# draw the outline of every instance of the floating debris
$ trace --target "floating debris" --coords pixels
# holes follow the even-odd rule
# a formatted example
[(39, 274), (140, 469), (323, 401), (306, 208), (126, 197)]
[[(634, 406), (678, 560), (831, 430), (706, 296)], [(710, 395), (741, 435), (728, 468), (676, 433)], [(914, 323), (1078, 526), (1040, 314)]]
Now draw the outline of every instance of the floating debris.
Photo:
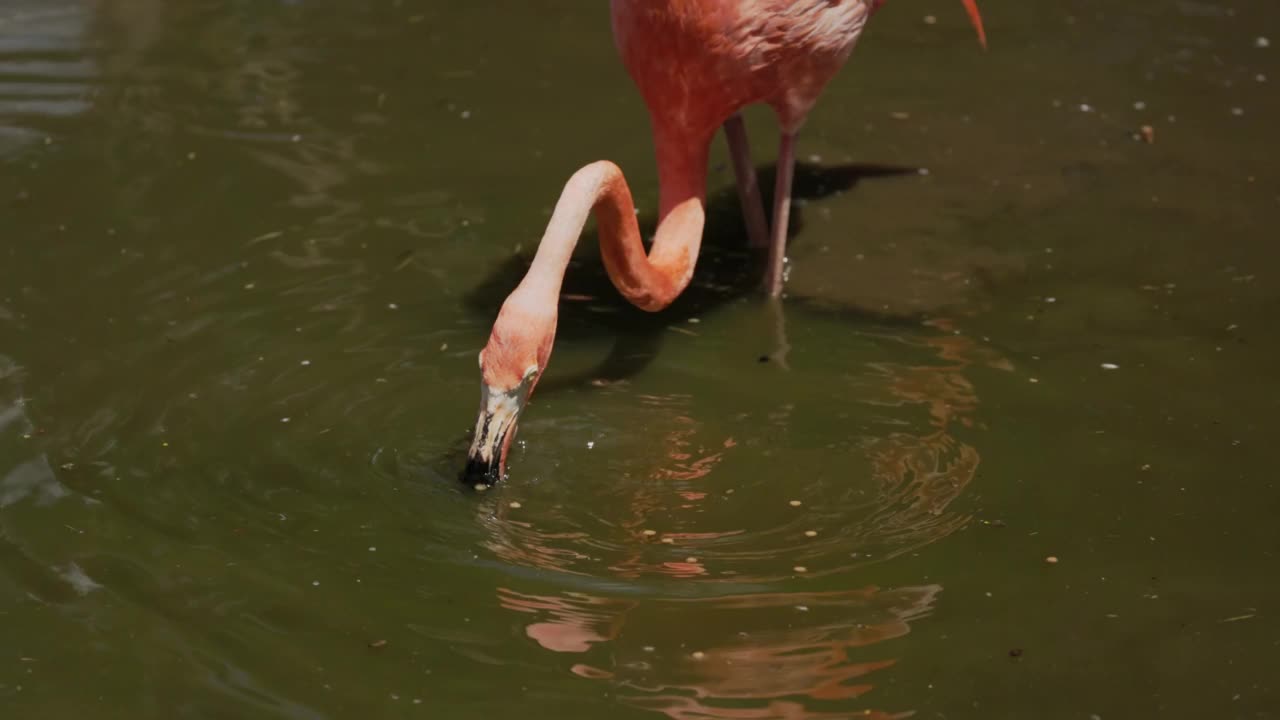
[(1240, 621), (1250, 619), (1256, 617), (1256, 613), (1250, 613), (1248, 614), (1240, 615), (1226, 618), (1218, 622), (1220, 623), (1228, 623)]
[(372, 649), (380, 649), (385, 647), (388, 645), (388, 641), (384, 639), (379, 639), (381, 640), (376, 640), (369, 643), (368, 647)]
[(814, 530), (808, 530), (804, 532), (805, 536), (810, 538), (818, 536), (818, 532)]
[(1260, 49), (1265, 49), (1270, 46), (1270, 42), (1268, 38), (1264, 36), (1260, 36), (1255, 39), (1254, 43), (1254, 47)]
[(1155, 133), (1154, 128), (1150, 125), (1142, 125), (1139, 129), (1138, 136), (1145, 144), (1154, 144), (1155, 140)]
[(807, 567), (798, 565), (793, 568), (794, 571), (798, 573), (805, 573), (808, 571)]
[(649, 536), (653, 536), (657, 534), (657, 530), (646, 529), (642, 531), (642, 535)]
[(694, 651), (690, 656), (695, 660), (701, 660), (705, 658), (705, 653), (702, 651)]
[(1108, 362), (1103, 362), (1105, 363), (1101, 363), (1100, 367), (1107, 370), (1114, 370), (1120, 367), (1116, 364)]
[(513, 509), (518, 509), (522, 507), (521, 503), (517, 501), (513, 501), (509, 503), (509, 507)]
[(1050, 555), (1045, 558), (1045, 562), (1049, 564), (1057, 564), (1059, 561), (1059, 557)]
[(798, 507), (802, 505), (802, 501), (798, 500), (792, 500), (788, 503), (793, 507)]

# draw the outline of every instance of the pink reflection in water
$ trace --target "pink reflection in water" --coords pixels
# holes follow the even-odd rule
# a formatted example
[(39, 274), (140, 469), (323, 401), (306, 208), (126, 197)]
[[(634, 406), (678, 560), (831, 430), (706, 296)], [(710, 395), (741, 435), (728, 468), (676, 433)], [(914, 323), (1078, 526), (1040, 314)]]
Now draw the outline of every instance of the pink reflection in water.
[(760, 720), (864, 717), (891, 718), (909, 715), (850, 706), (874, 687), (867, 677), (897, 662), (887, 657), (864, 657), (867, 648), (907, 634), (913, 621), (929, 613), (939, 586), (925, 586), (885, 590), (875, 588), (813, 593), (765, 593), (703, 599), (626, 601), (601, 598), (580, 592), (544, 597), (501, 588), (498, 596), (503, 607), (535, 616), (526, 626), (526, 636), (551, 652), (601, 656), (596, 662), (578, 661), (568, 669), (579, 677), (612, 685), (620, 701), (682, 720), (725, 718)]

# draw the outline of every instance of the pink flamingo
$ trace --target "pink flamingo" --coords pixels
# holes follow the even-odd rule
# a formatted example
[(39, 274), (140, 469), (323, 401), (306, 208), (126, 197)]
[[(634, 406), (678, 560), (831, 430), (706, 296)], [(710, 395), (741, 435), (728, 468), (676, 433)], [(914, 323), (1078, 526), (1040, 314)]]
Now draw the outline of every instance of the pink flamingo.
[[(725, 128), (749, 238), (754, 247), (769, 246), (764, 285), (772, 298), (781, 292), (784, 245), (788, 224), (796, 134), (824, 87), (846, 60), (870, 15), (886, 0), (611, 0), (612, 29), (621, 58), (649, 108), (660, 183), (658, 228), (646, 256), (630, 191), (620, 168), (608, 161), (597, 161), (578, 170), (566, 183), (526, 276), (504, 302), (479, 361), (482, 373), (482, 402), (464, 476), (468, 482), (493, 483), (502, 477), (516, 422), (550, 356), (556, 328), (560, 288), (566, 268), (590, 212), (595, 212), (604, 264), (613, 284), (628, 301), (647, 312), (667, 307), (690, 283), (703, 232), (709, 145), (720, 126)], [(766, 224), (740, 109), (763, 101), (776, 112), (781, 130), (771, 231)], [(984, 48), (985, 34), (975, 0), (962, 0)]]

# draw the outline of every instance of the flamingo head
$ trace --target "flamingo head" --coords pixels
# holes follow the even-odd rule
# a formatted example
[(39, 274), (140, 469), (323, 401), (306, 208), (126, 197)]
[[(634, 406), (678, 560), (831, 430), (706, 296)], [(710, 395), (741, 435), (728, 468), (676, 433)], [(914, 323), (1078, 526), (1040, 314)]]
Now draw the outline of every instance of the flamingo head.
[(461, 479), (470, 485), (493, 485), (505, 476), (507, 455), (519, 417), (548, 362), (555, 334), (556, 320), (554, 312), (548, 317), (546, 313), (537, 311), (514, 293), (504, 305), (494, 325), (488, 342), (479, 355), (479, 363), (482, 375), (480, 408), (468, 457)]

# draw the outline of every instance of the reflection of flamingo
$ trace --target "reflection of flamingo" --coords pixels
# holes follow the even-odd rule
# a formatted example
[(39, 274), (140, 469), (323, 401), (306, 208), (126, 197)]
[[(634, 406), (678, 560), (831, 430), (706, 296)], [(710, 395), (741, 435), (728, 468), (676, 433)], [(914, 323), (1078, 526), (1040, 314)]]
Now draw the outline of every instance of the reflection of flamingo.
[[(657, 576), (682, 579), (683, 594), (711, 591), (729, 593), (715, 598), (656, 597), (643, 590), (594, 594), (581, 590), (539, 595), (499, 587), (499, 605), (521, 615), (525, 635), (547, 651), (582, 655), (568, 670), (580, 677), (608, 683), (622, 702), (679, 720), (832, 720), (856, 716), (884, 720), (911, 715), (870, 709), (849, 712), (895, 661), (889, 656), (862, 657), (865, 648), (903, 635), (933, 606), (938, 586), (801, 593), (760, 592), (772, 578), (751, 572), (729, 576), (730, 568), (755, 568), (753, 560), (814, 555), (813, 569), (827, 563), (830, 547), (819, 539), (794, 546), (725, 543), (741, 531), (711, 526), (698, 514), (709, 474), (734, 442), (700, 444), (695, 419), (674, 412), (665, 432), (663, 460), (626, 497), (627, 514), (606, 520), (626, 537), (607, 559), (608, 578), (633, 580)], [(946, 536), (965, 521), (946, 509), (974, 477), (979, 452), (952, 435), (956, 425), (972, 427), (980, 403), (964, 372), (976, 364), (1007, 370), (1008, 362), (963, 335), (952, 335), (945, 320), (931, 323), (944, 333), (921, 340), (944, 363), (878, 364), (859, 396), (876, 405), (920, 407), (922, 433), (896, 432), (872, 438), (866, 446), (878, 495), (872, 515), (852, 524), (842, 512), (840, 533), (822, 533), (844, 552), (854, 547), (881, 560)], [(602, 537), (548, 532), (527, 521), (503, 518), (491, 525), (498, 534), (487, 546), (506, 562), (576, 575), (591, 571), (581, 563), (600, 553)], [(648, 396), (644, 402), (672, 412), (673, 403)], [(641, 529), (660, 527), (663, 546)], [(670, 561), (688, 554), (701, 556), (696, 564)], [(854, 563), (846, 561), (825, 571), (848, 570)], [(577, 589), (592, 586), (575, 580)]]
[[(721, 125), (726, 129), (749, 234), (754, 245), (766, 245), (763, 214), (739, 110), (760, 101), (773, 107), (782, 128), (766, 283), (771, 297), (779, 294), (793, 170), (795, 135), (823, 89), (847, 58), (869, 17), (885, 0), (612, 0), (612, 27), (622, 59), (649, 108), (660, 178), (659, 223), (650, 252), (646, 257), (629, 188), (619, 167), (604, 160), (579, 169), (566, 184), (527, 275), (505, 301), (479, 359), (482, 371), (482, 402), (464, 478), (491, 483), (501, 477), (518, 416), (549, 359), (555, 334), (560, 288), (567, 265), (589, 213), (594, 210), (600, 234), (602, 258), (612, 282), (627, 300), (646, 311), (658, 311), (669, 305), (688, 285), (696, 262), (703, 229), (707, 161), (710, 142)], [(963, 0), (981, 40), (985, 40), (975, 0)]]
[[(578, 592), (555, 596), (528, 595), (504, 588), (498, 591), (503, 607), (537, 618), (526, 626), (526, 634), (544, 648), (557, 653), (591, 653), (608, 645), (609, 666), (601, 667), (578, 661), (571, 671), (581, 677), (607, 681), (626, 692), (618, 695), (624, 702), (666, 714), (674, 720), (733, 718), (745, 720), (849, 718), (848, 707), (832, 713), (813, 707), (854, 701), (872, 689), (865, 676), (895, 664), (893, 659), (857, 660), (858, 649), (897, 638), (910, 632), (910, 623), (928, 613), (940, 588), (929, 586), (888, 590), (872, 588), (849, 591), (805, 593), (768, 593), (643, 603), (600, 598)], [(674, 652), (660, 641), (672, 627), (682, 627), (678, 640), (685, 649)], [(906, 716), (866, 710), (858, 717), (885, 718)], [(642, 648), (621, 636), (625, 618), (629, 637), (644, 638)], [(691, 612), (702, 619), (695, 625), (686, 622)], [(777, 622), (781, 613), (791, 614), (786, 624)]]

